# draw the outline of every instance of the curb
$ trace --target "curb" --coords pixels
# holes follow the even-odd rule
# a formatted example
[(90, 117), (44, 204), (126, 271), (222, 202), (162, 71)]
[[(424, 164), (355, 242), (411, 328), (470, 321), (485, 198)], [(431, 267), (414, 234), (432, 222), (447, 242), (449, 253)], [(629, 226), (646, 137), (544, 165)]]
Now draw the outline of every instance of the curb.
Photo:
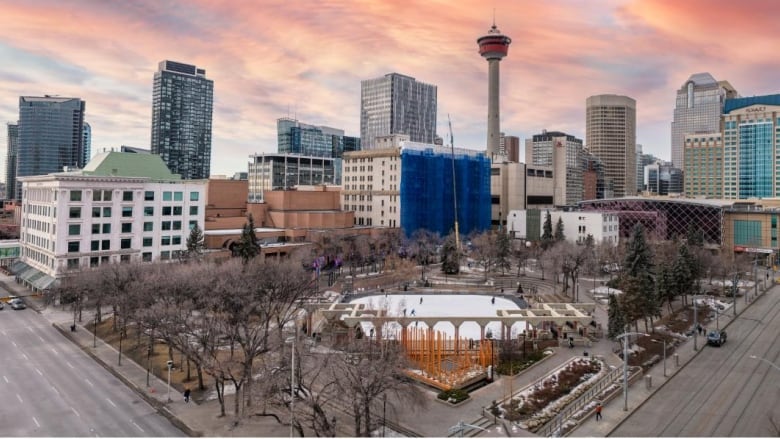
[(156, 399), (150, 397), (139, 387), (109, 365), (88, 348), (80, 344), (69, 332), (64, 330), (59, 324), (52, 322), (52, 326), (64, 336), (78, 347), (97, 363), (121, 381), (129, 388), (135, 392), (160, 414), (170, 421), (174, 425), (190, 437), (203, 437), (202, 433), (191, 428), (177, 417), (162, 403)]

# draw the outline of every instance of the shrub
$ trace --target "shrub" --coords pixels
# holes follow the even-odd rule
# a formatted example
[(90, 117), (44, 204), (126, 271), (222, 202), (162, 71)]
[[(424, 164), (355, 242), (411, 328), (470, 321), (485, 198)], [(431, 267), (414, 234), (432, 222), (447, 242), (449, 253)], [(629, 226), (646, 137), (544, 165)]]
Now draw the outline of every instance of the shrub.
[(465, 400), (469, 398), (469, 395), (467, 391), (460, 389), (452, 389), (440, 392), (437, 396), (439, 400), (440, 399), (453, 404), (456, 404)]

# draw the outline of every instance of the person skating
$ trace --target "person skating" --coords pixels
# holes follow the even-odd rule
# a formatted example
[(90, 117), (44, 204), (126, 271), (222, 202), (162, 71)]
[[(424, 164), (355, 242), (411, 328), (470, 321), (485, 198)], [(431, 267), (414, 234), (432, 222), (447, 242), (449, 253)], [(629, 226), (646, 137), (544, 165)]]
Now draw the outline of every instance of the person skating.
[(596, 406), (595, 412), (596, 414), (596, 421), (597, 421), (601, 420), (602, 416), (602, 406), (600, 402), (598, 402)]

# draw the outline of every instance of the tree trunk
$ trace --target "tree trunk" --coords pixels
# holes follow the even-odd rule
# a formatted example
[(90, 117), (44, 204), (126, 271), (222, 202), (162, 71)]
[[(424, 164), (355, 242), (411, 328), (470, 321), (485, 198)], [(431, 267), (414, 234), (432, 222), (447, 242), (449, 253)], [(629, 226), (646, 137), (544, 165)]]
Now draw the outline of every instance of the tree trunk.
[(202, 366), (201, 367), (200, 363), (196, 363), (196, 370), (197, 372), (199, 389), (201, 390), (205, 390), (205, 389)]
[(364, 437), (371, 437), (371, 420), (370, 405), (370, 401), (367, 397), (364, 402), (364, 406), (363, 411), (364, 411), (365, 431)]
[(220, 417), (226, 416), (225, 404), (224, 397), (224, 382), (221, 382), (221, 379), (215, 377), (215, 385), (219, 403), (220, 405)]
[(240, 404), (242, 383), (238, 381), (232, 380), (235, 387), (234, 409), (234, 413), (237, 421), (240, 417)]
[(187, 372), (187, 376), (186, 381), (190, 381), (191, 379), (191, 365), (190, 358), (188, 355), (186, 358)]

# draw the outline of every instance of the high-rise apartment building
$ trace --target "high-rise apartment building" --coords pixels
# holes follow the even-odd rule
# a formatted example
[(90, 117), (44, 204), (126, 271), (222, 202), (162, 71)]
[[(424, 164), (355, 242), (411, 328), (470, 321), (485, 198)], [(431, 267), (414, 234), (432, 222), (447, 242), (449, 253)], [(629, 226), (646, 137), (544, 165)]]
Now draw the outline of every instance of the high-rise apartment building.
[(208, 179), (210, 174), (212, 131), (213, 81), (205, 77), (206, 70), (187, 64), (167, 60), (159, 62), (158, 70), (154, 75), (151, 147), (152, 153), (160, 156), (173, 173), (179, 174), (185, 179)]
[(391, 73), (379, 78), (361, 81), (361, 145), (364, 150), (376, 148), (376, 137), (397, 134), (406, 134), (414, 142), (433, 144), (436, 136), (437, 90), (436, 86), (416, 81), (414, 78), (396, 73)]
[(7, 146), (6, 169), (6, 175), (5, 179), (6, 187), (6, 199), (12, 199), (15, 197), (16, 177), (16, 163), (18, 147), (18, 124), (8, 123), (7, 126)]
[(588, 97), (586, 101), (586, 142), (591, 153), (600, 159), (604, 167), (606, 183), (613, 188), (614, 197), (632, 196), (636, 194), (636, 101), (630, 97), (617, 95), (606, 94)]
[(583, 199), (583, 175), (584, 169), (582, 165), (583, 141), (574, 136), (561, 132), (543, 130), (541, 134), (536, 134), (530, 139), (526, 139), (525, 151), (527, 164), (533, 166), (545, 166), (553, 168), (554, 188), (554, 202), (556, 206), (574, 205)]
[[(47, 174), (61, 171), (65, 168), (81, 168), (85, 166), (84, 158), (83, 133), (85, 102), (78, 98), (54, 97), (48, 95), (43, 97), (21, 96), (19, 102), (18, 143), (15, 174), (14, 178)], [(15, 182), (15, 199), (22, 199), (22, 186)]]
[(519, 162), (520, 160), (519, 144), (520, 146), (519, 137), (515, 136), (509, 136), (501, 133), (500, 137), (499, 148), (499, 154), (505, 156), (507, 161), (512, 162)]
[(735, 89), (726, 81), (717, 81), (707, 72), (694, 74), (685, 82), (677, 92), (673, 120), (671, 124), (671, 141), (672, 165), (684, 170), (684, 142), (686, 134), (707, 133), (720, 131), (720, 120), (725, 100), (740, 97)]
[(780, 196), (780, 165), (776, 165), (780, 140), (780, 94), (732, 99), (727, 100), (724, 105), (723, 124), (723, 167), (724, 199), (771, 198)]

